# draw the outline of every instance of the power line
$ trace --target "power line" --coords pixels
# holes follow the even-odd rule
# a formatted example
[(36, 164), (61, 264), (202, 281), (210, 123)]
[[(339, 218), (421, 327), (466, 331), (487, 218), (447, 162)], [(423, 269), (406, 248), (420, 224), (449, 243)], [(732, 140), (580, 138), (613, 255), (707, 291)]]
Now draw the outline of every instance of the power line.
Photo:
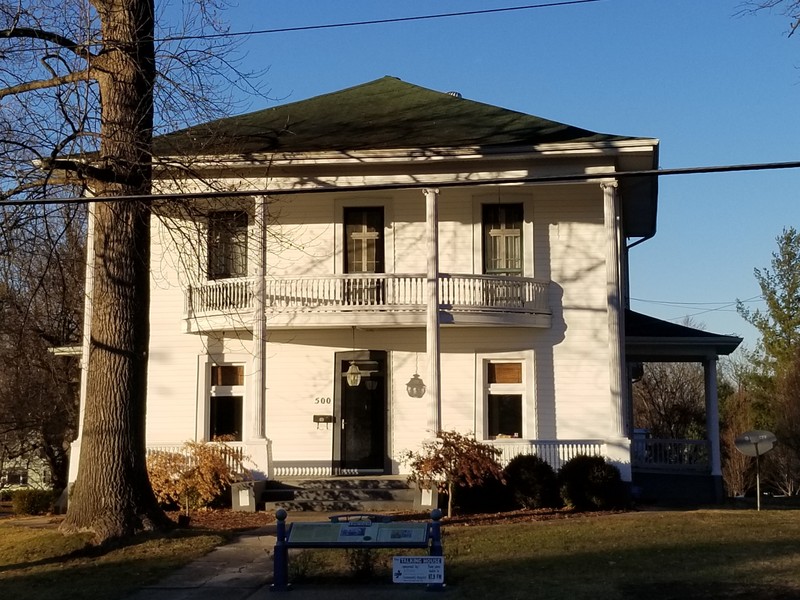
[(337, 23), (267, 29), (242, 32), (234, 32), (188, 36), (169, 36), (155, 40), (161, 42), (240, 37), (246, 36), (319, 30), (399, 23), (467, 16), (471, 16), (502, 13), (585, 4), (601, 2), (605, 0), (562, 0), (551, 2), (531, 5), (464, 11), (413, 16)]
[(730, 308), (735, 306), (741, 302), (742, 304), (761, 301), (763, 300), (763, 295), (757, 295), (745, 300), (741, 300), (721, 302), (695, 303), (690, 302), (682, 303), (673, 303), (665, 301), (645, 300), (644, 299), (630, 298), (631, 301), (636, 301), (646, 303), (657, 304), (665, 306), (673, 306), (677, 308), (689, 308), (693, 305), (701, 306), (704, 305), (720, 305), (715, 308), (711, 308), (666, 319), (674, 322), (714, 312), (735, 312)]
[[(607, 0), (561, 0), (557, 1), (528, 5), (474, 10), (411, 16), (346, 22), (299, 26), (243, 31), (188, 35), (180, 35), (156, 37), (153, 42), (168, 42), (233, 38), (260, 35), (311, 31), (401, 23), (469, 16), (475, 16), (504, 13), (596, 3)], [(28, 52), (28, 49), (17, 49), (11, 48), (2, 52), (7, 53)], [(88, 43), (91, 47), (105, 43), (109, 43), (113, 40), (104, 40)]]
[(196, 199), (220, 199), (259, 195), (287, 196), (292, 195), (340, 192), (358, 192), (402, 190), (432, 188), (484, 187), (489, 185), (512, 184), (532, 184), (580, 182), (584, 181), (669, 176), (772, 170), (800, 168), (800, 161), (779, 162), (645, 170), (601, 173), (581, 173), (547, 176), (511, 177), (482, 182), (476, 181), (454, 181), (436, 182), (432, 181), (409, 183), (337, 186), (309, 188), (232, 190), (186, 193), (188, 192), (116, 196), (45, 198), (33, 200), (9, 200), (0, 202), (0, 206), (16, 206), (50, 204), (137, 201), (158, 201)]
[[(705, 306), (719, 306), (722, 308), (737, 303), (729, 300), (716, 302), (692, 302), (656, 300), (637, 298), (631, 297), (630, 300), (649, 304), (655, 304), (665, 306), (670, 306), (678, 308), (689, 308)], [(751, 298), (741, 301), (742, 303), (757, 302), (763, 300), (763, 295), (758, 295)]]

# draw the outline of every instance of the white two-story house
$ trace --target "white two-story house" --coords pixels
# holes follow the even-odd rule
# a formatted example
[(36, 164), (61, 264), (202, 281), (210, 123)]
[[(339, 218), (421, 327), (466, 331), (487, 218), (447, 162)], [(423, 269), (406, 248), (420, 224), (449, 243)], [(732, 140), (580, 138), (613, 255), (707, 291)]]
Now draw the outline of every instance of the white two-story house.
[[(247, 455), (258, 474), (272, 478), (404, 473), (400, 455), (441, 430), (468, 432), (502, 450), (504, 461), (521, 452), (536, 452), (557, 465), (578, 452), (600, 454), (617, 464), (628, 482), (632, 477), (633, 452), (626, 340), (629, 247), (656, 234), (657, 177), (645, 173), (658, 167), (657, 139), (602, 134), (423, 88), (387, 77), (357, 87), (180, 131), (156, 140), (158, 191), (203, 194), (188, 200), (159, 202), (152, 223), (151, 330), (146, 441), (150, 447), (175, 447), (184, 441), (227, 437)], [(717, 354), (731, 352), (735, 337), (683, 335), (671, 332), (689, 359), (708, 361), (710, 383)], [(663, 334), (637, 318), (640, 329), (631, 340), (641, 357), (659, 354)], [(719, 478), (719, 443), (712, 433), (707, 443), (707, 473)], [(711, 389), (709, 423), (716, 427), (715, 392)]]

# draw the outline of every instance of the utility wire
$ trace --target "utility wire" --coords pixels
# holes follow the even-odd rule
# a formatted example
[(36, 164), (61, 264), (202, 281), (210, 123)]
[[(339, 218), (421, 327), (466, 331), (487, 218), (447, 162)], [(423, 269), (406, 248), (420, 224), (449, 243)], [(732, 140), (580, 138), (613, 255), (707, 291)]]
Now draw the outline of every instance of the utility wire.
[[(644, 299), (631, 297), (630, 300), (647, 304), (654, 304), (663, 306), (667, 306), (679, 308), (692, 308), (706, 306), (716, 306), (722, 309), (736, 303), (729, 300), (717, 302), (688, 302)], [(740, 301), (743, 303), (758, 302), (764, 299), (762, 295), (758, 295), (748, 299)]]
[[(154, 38), (153, 42), (168, 42), (233, 38), (282, 33), (288, 33), (391, 24), (458, 17), (504, 13), (587, 4), (602, 2), (607, 0), (562, 0), (550, 2), (528, 5), (454, 12), (369, 20), (335, 23), (288, 27), (243, 31), (188, 35), (179, 35), (159, 37)], [(100, 40), (91, 42), (87, 42), (87, 46), (96, 46), (109, 43), (114, 40)], [(23, 52), (28, 52), (28, 49), (21, 49), (11, 48), (3, 51), (3, 54)]]
[(257, 35), (343, 28), (409, 22), (467, 16), (492, 14), (584, 4), (601, 2), (605, 0), (563, 0), (539, 4), (489, 9), (485, 9), (413, 16), (348, 22), (257, 30), (242, 32), (235, 32), (188, 36), (169, 36), (155, 40), (160, 42), (239, 37)]
[(646, 170), (600, 173), (582, 173), (548, 176), (535, 176), (502, 178), (488, 181), (447, 181), (439, 182), (431, 181), (411, 183), (338, 186), (334, 185), (311, 188), (231, 190), (202, 192), (177, 192), (173, 193), (112, 196), (48, 198), (0, 201), (0, 206), (16, 206), (49, 204), (171, 200), (232, 198), (259, 195), (290, 196), (290, 195), (343, 192), (402, 190), (432, 188), (484, 187), (488, 185), (579, 182), (667, 176), (787, 169), (800, 169), (800, 160), (789, 162), (780, 162)]

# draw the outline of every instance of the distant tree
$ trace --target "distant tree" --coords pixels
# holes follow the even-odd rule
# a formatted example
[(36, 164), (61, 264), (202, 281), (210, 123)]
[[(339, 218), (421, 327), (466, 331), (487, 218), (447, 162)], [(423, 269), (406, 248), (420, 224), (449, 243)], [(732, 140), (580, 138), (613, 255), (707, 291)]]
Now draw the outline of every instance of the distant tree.
[(80, 345), (83, 304), (83, 279), (85, 267), (85, 244), (84, 211), (82, 206), (66, 205), (46, 208), (36, 206), (6, 207), (0, 206), (0, 219), (9, 226), (0, 230), (0, 380), (0, 454), (7, 459), (26, 459), (31, 466), (46, 465), (55, 489), (64, 489), (67, 483), (68, 451), (77, 429), (79, 366), (77, 357), (54, 354), (53, 348)]
[(800, 234), (792, 227), (787, 227), (776, 239), (778, 249), (772, 253), (771, 268), (754, 269), (754, 273), (766, 305), (764, 310), (747, 308), (741, 301), (737, 301), (737, 309), (740, 315), (757, 329), (761, 335), (760, 348), (763, 353), (764, 367), (769, 375), (778, 374), (791, 365), (800, 346)]
[(796, 493), (800, 486), (800, 235), (794, 227), (788, 227), (776, 238), (777, 250), (773, 252), (770, 268), (753, 270), (766, 304), (765, 310), (749, 310), (740, 302), (736, 303), (739, 313), (759, 330), (761, 337), (757, 350), (750, 355), (751, 365), (744, 382), (754, 417), (754, 426), (775, 432), (779, 445), (765, 457), (765, 471), (771, 484), (785, 493)]
[(720, 444), (722, 452), (722, 477), (728, 496), (744, 496), (755, 484), (755, 473), (753, 459), (743, 454), (736, 449), (736, 438), (745, 432), (755, 428), (754, 423), (753, 405), (747, 394), (746, 388), (742, 387), (720, 401)]
[(653, 437), (669, 439), (697, 439), (705, 437), (705, 393), (704, 374), (702, 365), (695, 363), (645, 363), (643, 377), (633, 385), (634, 423), (636, 428), (647, 429)]

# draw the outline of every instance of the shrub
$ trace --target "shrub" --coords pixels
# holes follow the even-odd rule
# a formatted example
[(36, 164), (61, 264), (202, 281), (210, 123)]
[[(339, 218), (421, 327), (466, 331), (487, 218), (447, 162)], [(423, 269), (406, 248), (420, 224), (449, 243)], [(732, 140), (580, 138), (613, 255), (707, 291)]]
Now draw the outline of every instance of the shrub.
[(230, 464), (237, 464), (239, 472), (246, 473), (234, 450), (223, 442), (216, 441), (212, 443), (187, 441), (182, 452), (155, 451), (148, 455), (147, 462), (148, 473), (153, 491), (161, 504), (184, 506), (187, 516), (191, 508), (207, 507), (224, 494), (233, 482), (241, 480), (241, 476), (231, 468)]
[(561, 505), (558, 481), (556, 474), (552, 467), (544, 460), (535, 455), (519, 455), (510, 461), (504, 470), (505, 478), (515, 504), (524, 508), (556, 508)]
[(622, 507), (624, 503), (624, 492), (620, 474), (617, 468), (606, 462), (604, 458), (597, 456), (578, 455), (566, 462), (562, 467), (558, 475), (560, 496), (566, 506), (579, 510), (603, 510)]
[(459, 513), (471, 514), (478, 513), (490, 513), (501, 512), (512, 509), (513, 505), (509, 489), (503, 481), (495, 476), (491, 475), (479, 483), (471, 487), (456, 487), (455, 492), (455, 504)]
[(18, 515), (35, 515), (46, 514), (52, 512), (55, 502), (58, 497), (57, 493), (51, 490), (31, 489), (22, 489), (14, 491), (12, 498), (12, 508), (14, 513)]
[(500, 451), (494, 447), (481, 443), (473, 438), (454, 431), (440, 431), (435, 439), (424, 443), (418, 452), (407, 451), (403, 455), (403, 460), (410, 464), (411, 472), (408, 479), (422, 486), (436, 485), (440, 492), (448, 495), (447, 516), (452, 516), (455, 487), (469, 488), (479, 484), (491, 477), (503, 481), (502, 469), (497, 461)]

